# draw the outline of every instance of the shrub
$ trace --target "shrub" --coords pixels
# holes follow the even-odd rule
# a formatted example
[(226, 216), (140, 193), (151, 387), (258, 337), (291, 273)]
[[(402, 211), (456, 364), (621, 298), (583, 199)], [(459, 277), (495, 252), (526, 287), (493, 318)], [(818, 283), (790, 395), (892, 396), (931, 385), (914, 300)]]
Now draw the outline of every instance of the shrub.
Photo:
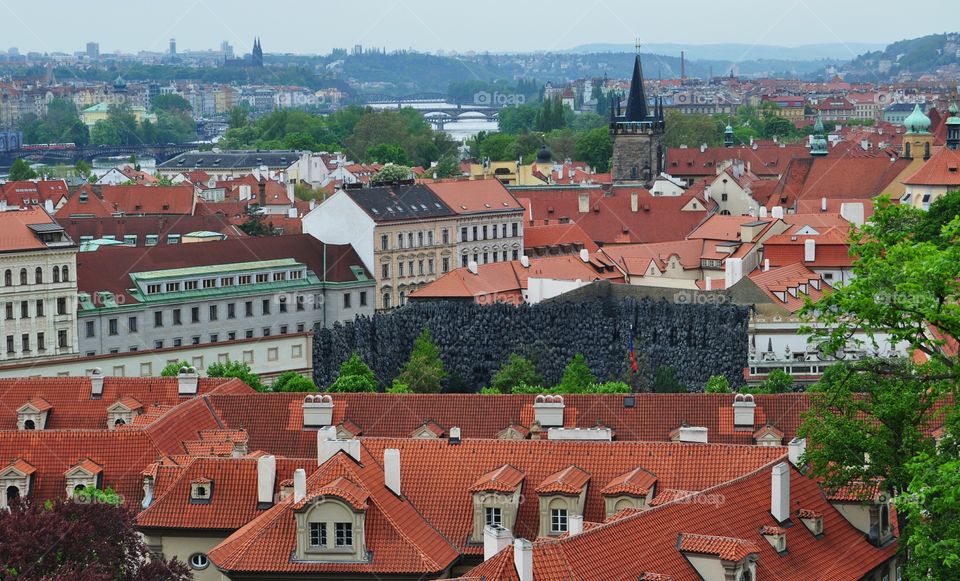
[(597, 378), (588, 367), (582, 354), (578, 353), (571, 360), (567, 365), (560, 383), (555, 387), (555, 391), (561, 393), (576, 393), (589, 388), (592, 385), (597, 383)]
[(508, 360), (496, 373), (491, 380), (491, 387), (497, 389), (502, 393), (508, 393), (516, 386), (520, 384), (535, 385), (543, 385), (544, 381), (542, 375), (537, 372), (532, 362), (525, 358), (514, 353), (509, 355)]
[(656, 372), (652, 387), (654, 393), (683, 393), (688, 391), (676, 377), (676, 370), (672, 367), (662, 367)]
[(713, 375), (708, 380), (705, 387), (705, 393), (731, 393), (732, 391), (729, 382), (725, 376), (719, 375)]
[(206, 373), (210, 377), (238, 378), (257, 391), (266, 391), (266, 388), (257, 375), (253, 373), (250, 367), (247, 363), (239, 361), (230, 361), (226, 363), (216, 363), (212, 364), (207, 368)]
[(408, 361), (404, 365), (396, 378), (398, 382), (405, 384), (414, 392), (421, 393), (435, 393), (440, 391), (442, 382), (447, 375), (439, 355), (439, 351), (432, 339), (429, 328), (425, 327), (416, 339)]
[(373, 372), (360, 357), (356, 352), (351, 357), (342, 363), (340, 369), (337, 379), (329, 386), (328, 390), (332, 392), (373, 392), (377, 390), (378, 383)]
[(276, 379), (270, 387), (270, 390), (276, 392), (310, 392), (317, 391), (317, 387), (314, 385), (313, 381), (308, 378), (293, 371), (289, 371), (281, 374)]

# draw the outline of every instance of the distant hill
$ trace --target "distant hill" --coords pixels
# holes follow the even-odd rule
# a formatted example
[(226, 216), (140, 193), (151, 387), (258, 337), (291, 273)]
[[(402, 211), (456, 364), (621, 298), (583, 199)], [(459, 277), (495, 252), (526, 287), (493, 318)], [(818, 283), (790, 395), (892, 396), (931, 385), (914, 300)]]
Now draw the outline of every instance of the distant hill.
[[(693, 44), (653, 43), (643, 45), (642, 50), (668, 56), (679, 57), (682, 50), (687, 59), (711, 61), (733, 61), (756, 60), (787, 61), (802, 61), (826, 59), (846, 61), (861, 53), (884, 49), (883, 43), (834, 43), (812, 44), (793, 47), (731, 43), (707, 44), (701, 45)], [(633, 45), (621, 44), (597, 43), (577, 46), (564, 52), (584, 54), (602, 52), (634, 52)]]
[(841, 69), (852, 79), (874, 80), (878, 77), (883, 78), (896, 78), (901, 76), (914, 77), (928, 73), (960, 73), (960, 33), (953, 32), (926, 36), (895, 42), (879, 50), (870, 51), (860, 55)]

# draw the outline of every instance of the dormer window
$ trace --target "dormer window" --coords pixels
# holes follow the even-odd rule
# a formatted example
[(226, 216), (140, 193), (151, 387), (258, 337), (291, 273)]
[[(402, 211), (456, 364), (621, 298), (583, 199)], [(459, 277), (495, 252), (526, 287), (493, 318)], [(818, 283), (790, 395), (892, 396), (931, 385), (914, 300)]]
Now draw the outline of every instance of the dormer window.
[(78, 492), (90, 489), (100, 488), (101, 484), (102, 472), (102, 467), (91, 460), (86, 459), (67, 470), (64, 474), (66, 484), (65, 489), (67, 498), (71, 498)]
[(364, 539), (365, 516), (369, 494), (350, 480), (341, 477), (321, 488), (314, 497), (301, 500), (294, 508), (298, 532), (297, 547), (293, 559), (305, 561), (367, 561), (367, 554)]
[(48, 414), (52, 407), (44, 398), (36, 397), (17, 409), (17, 426), (19, 430), (41, 430), (45, 428)]
[(199, 478), (191, 481), (190, 500), (190, 504), (207, 504), (211, 502), (213, 489), (213, 481), (206, 478)]
[(547, 477), (536, 489), (539, 496), (540, 514), (540, 534), (555, 536), (567, 531), (569, 515), (583, 515), (588, 483), (590, 479), (590, 474), (575, 466), (569, 466), (563, 470)]
[(0, 468), (0, 508), (8, 508), (12, 502), (20, 498), (24, 498), (28, 496), (30, 492), (30, 486), (35, 468), (27, 462), (18, 458), (1, 470)]
[(521, 500), (521, 493), (524, 477), (524, 473), (509, 465), (504, 465), (483, 475), (475, 481), (469, 489), (473, 497), (474, 519), (473, 531), (470, 538), (471, 542), (478, 543), (483, 542), (484, 527), (488, 525), (495, 525), (508, 530), (513, 530)]
[(798, 512), (798, 516), (800, 520), (815, 537), (820, 538), (823, 534), (823, 520), (822, 513), (813, 510), (805, 509), (800, 509)]

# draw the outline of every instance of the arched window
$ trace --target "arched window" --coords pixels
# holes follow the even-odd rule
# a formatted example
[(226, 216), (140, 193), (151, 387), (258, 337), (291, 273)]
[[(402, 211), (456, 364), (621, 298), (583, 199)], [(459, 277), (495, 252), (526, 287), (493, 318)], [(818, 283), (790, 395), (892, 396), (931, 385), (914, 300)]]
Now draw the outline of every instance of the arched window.
[(114, 423), (115, 426), (120, 426), (125, 425), (125, 421), (121, 418), (117, 418)]
[(12, 280), (12, 272), (9, 268), (5, 271), (4, 278), (4, 282), (5, 286), (11, 286), (13, 285)]
[(391, 297), (390, 293), (383, 293), (382, 298), (383, 308), (387, 309), (391, 308)]
[(24, 429), (27, 430), (33, 430), (36, 428), (34, 420), (30, 419), (29, 419), (24, 422)]
[(35, 270), (35, 283), (38, 284), (42, 284), (43, 282), (43, 271), (42, 267), (37, 267)]
[(890, 528), (889, 513), (888, 507), (885, 503), (880, 510), (880, 535), (886, 535)]
[(930, 156), (930, 144), (931, 143), (928, 142), (924, 143), (924, 159), (928, 159)]
[(909, 159), (911, 156), (911, 145), (908, 141), (905, 145), (905, 155), (904, 157)]
[(12, 485), (8, 486), (5, 492), (6, 494), (6, 505), (9, 507), (13, 501), (18, 500), (20, 495), (18, 486)]
[(22, 268), (20, 271), (20, 285), (24, 285), (28, 284), (27, 277), (27, 272), (26, 268)]
[(69, 280), (68, 266), (64, 265), (62, 268), (62, 278), (63, 282), (68, 282)]
[(60, 271), (59, 266), (55, 266), (53, 267), (52, 276), (52, 280), (55, 284), (56, 283), (60, 282)]
[(86, 489), (86, 487), (85, 485), (81, 483), (82, 484), (77, 484), (74, 488), (74, 492), (80, 492)]
[(189, 559), (189, 563), (191, 567), (196, 570), (201, 570), (206, 568), (209, 564), (208, 558), (205, 554), (201, 553), (196, 553), (191, 555)]

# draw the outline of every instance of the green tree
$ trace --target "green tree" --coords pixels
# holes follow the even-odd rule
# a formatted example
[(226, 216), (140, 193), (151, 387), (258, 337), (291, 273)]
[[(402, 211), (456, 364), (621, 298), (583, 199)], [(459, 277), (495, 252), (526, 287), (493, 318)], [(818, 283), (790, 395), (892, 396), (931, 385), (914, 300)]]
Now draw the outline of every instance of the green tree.
[(235, 106), (228, 111), (228, 126), (230, 130), (236, 130), (247, 126), (249, 115), (249, 109), (245, 102), (243, 104)]
[(794, 382), (792, 376), (780, 369), (775, 369), (770, 372), (768, 376), (754, 391), (756, 393), (775, 394), (793, 392)]
[(265, 215), (257, 205), (250, 205), (245, 208), (246, 216), (246, 220), (238, 227), (245, 233), (250, 236), (271, 236), (275, 234), (275, 230), (271, 221), (267, 220)]
[(447, 178), (456, 177), (461, 175), (460, 165), (456, 156), (448, 154), (441, 157), (435, 166), (430, 170), (432, 174), (435, 174), (437, 178)]
[(192, 114), (192, 107), (189, 102), (183, 97), (179, 95), (170, 93), (172, 94), (162, 94), (152, 98), (150, 104), (152, 112), (158, 112), (162, 111), (180, 114), (181, 113)]
[(391, 165), (383, 166), (371, 179), (371, 183), (375, 185), (380, 185), (394, 183), (412, 178), (412, 173), (411, 168), (403, 165)]
[(944, 227), (948, 225), (953, 219), (960, 215), (960, 190), (954, 190), (936, 199), (929, 207), (928, 211), (921, 215), (913, 229), (915, 241), (930, 242), (941, 248), (950, 245), (952, 241), (941, 236)]
[(585, 162), (601, 174), (609, 171), (613, 150), (611, 138), (607, 129), (601, 127), (581, 134), (577, 138), (575, 148), (577, 160)]
[(550, 132), (545, 137), (546, 143), (553, 155), (554, 159), (561, 162), (567, 159), (575, 159), (576, 153), (577, 133), (570, 129), (559, 129)]
[(559, 392), (577, 393), (585, 390), (597, 383), (597, 379), (588, 366), (583, 355), (578, 352), (568, 363), (564, 371), (561, 381), (554, 389)]
[(287, 371), (278, 376), (270, 386), (270, 391), (277, 392), (313, 392), (318, 390), (312, 380), (294, 371)]
[(408, 361), (403, 366), (396, 379), (397, 382), (407, 385), (413, 391), (419, 393), (436, 393), (441, 389), (441, 385), (447, 374), (439, 355), (439, 351), (432, 339), (430, 329), (426, 327), (416, 339)]
[(699, 147), (702, 143), (711, 146), (721, 145), (722, 141), (722, 131), (718, 133), (717, 123), (710, 116), (703, 114), (685, 114), (673, 109), (666, 111), (665, 123), (664, 146), (669, 147), (677, 147), (684, 145), (691, 147)]
[(493, 161), (508, 161), (517, 160), (516, 137), (512, 135), (501, 133), (494, 134), (485, 136), (478, 144), (478, 149), (479, 153), (482, 158), (487, 158)]
[(544, 381), (543, 377), (536, 369), (532, 362), (525, 358), (512, 352), (508, 357), (508, 361), (496, 372), (491, 380), (491, 387), (495, 388), (502, 393), (509, 393), (512, 388), (520, 384), (537, 385), (543, 385)]
[(190, 368), (191, 364), (184, 360), (177, 362), (169, 363), (161, 370), (160, 375), (163, 377), (174, 377), (178, 375), (181, 368)]
[(705, 393), (731, 393), (732, 391), (729, 381), (726, 376), (720, 375), (713, 375), (708, 380), (705, 386)]
[(8, 177), (9, 181), (22, 181), (34, 179), (38, 177), (38, 175), (31, 167), (27, 161), (17, 158), (12, 164)]
[(328, 391), (335, 392), (373, 392), (377, 390), (378, 384), (374, 373), (356, 352), (353, 355), (342, 363), (336, 380), (329, 386)]
[(363, 161), (367, 163), (393, 164), (407, 166), (410, 162), (406, 152), (401, 146), (394, 144), (381, 143), (368, 148), (364, 154)]
[(89, 178), (92, 172), (92, 166), (86, 161), (81, 159), (76, 162), (74, 167), (77, 175), (85, 179)]
[(608, 129), (608, 120), (600, 114), (587, 111), (581, 113), (575, 117), (572, 126), (573, 131), (577, 133), (581, 133), (600, 128), (604, 129)]
[(659, 368), (654, 378), (652, 385), (652, 391), (655, 393), (685, 393), (688, 391), (676, 376), (676, 370), (672, 367), (667, 366)]
[(252, 372), (251, 368), (246, 362), (238, 361), (229, 361), (225, 363), (216, 362), (207, 367), (206, 372), (208, 377), (232, 378), (236, 378), (240, 379), (256, 391), (266, 391), (265, 387), (258, 376)]
[(769, 138), (776, 137), (779, 139), (788, 139), (796, 133), (796, 129), (792, 122), (785, 118), (774, 115), (765, 120), (763, 126), (764, 132), (764, 136)]
[(519, 134), (529, 132), (535, 130), (536, 119), (540, 111), (540, 107), (535, 104), (523, 104), (512, 107), (506, 107), (499, 110), (498, 117), (498, 128), (501, 133), (510, 134)]

